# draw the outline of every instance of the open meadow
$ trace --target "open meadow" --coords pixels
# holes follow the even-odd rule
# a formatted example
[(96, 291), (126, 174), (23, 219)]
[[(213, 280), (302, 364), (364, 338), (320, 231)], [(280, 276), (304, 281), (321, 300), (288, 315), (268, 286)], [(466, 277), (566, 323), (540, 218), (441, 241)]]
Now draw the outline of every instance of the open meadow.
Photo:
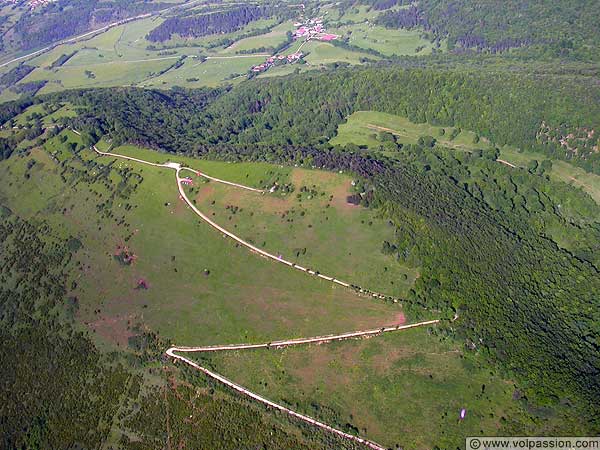
[[(1, 175), (24, 179), (23, 184), (10, 183), (2, 188), (2, 202), (25, 217), (42, 216), (67, 235), (75, 236), (83, 243), (78, 273), (73, 275), (72, 294), (81, 299), (79, 317), (92, 331), (124, 347), (134, 325), (147, 326), (174, 341), (184, 344), (203, 344), (271, 339), (336, 332), (397, 323), (404, 319), (399, 304), (384, 303), (269, 261), (239, 247), (193, 215), (179, 198), (173, 172), (97, 155), (81, 146), (81, 138), (68, 130), (26, 155), (1, 163)], [(287, 183), (293, 172), (277, 166), (221, 163), (187, 160), (190, 165), (224, 178), (253, 185), (276, 181)], [(357, 258), (341, 255), (351, 244), (337, 248), (339, 258), (319, 258), (311, 232), (295, 237), (293, 245), (307, 249), (304, 261), (332, 263), (332, 267), (321, 267), (323, 273), (340, 270), (340, 277), (354, 270)], [(331, 224), (322, 225), (315, 219), (314, 228), (319, 235), (331, 229), (332, 239), (343, 220), (367, 234), (372, 230), (385, 230), (385, 226), (366, 210), (358, 214), (332, 213)], [(373, 234), (360, 244), (368, 246), (378, 265), (370, 267), (374, 259), (358, 260), (364, 280), (383, 281), (371, 276), (384, 270), (384, 264), (392, 271), (405, 271), (378, 251), (384, 236)], [(269, 232), (270, 245), (282, 243), (289, 229), (273, 217), (267, 220), (274, 225), (281, 225), (280, 232)], [(166, 155), (138, 149), (136, 153), (152, 160), (168, 159)], [(242, 203), (238, 205), (246, 210), (240, 217), (248, 217), (254, 205)], [(125, 253), (135, 255), (131, 262), (122, 262)], [(347, 186), (346, 177), (332, 185)], [(416, 273), (408, 271), (407, 286)], [(335, 247), (325, 240), (325, 251)], [(315, 211), (308, 216), (315, 218), (323, 212)], [(361, 220), (372, 220), (375, 225), (369, 225)], [(222, 210), (225, 205), (221, 200), (217, 206)]]
[[(358, 111), (349, 116), (346, 121), (338, 127), (338, 134), (329, 142), (334, 145), (345, 145), (350, 143), (375, 149), (382, 145), (378, 138), (380, 132), (391, 133), (396, 137), (397, 142), (405, 144), (415, 144), (421, 136), (430, 136), (435, 138), (437, 145), (461, 151), (472, 151), (476, 149), (493, 148), (492, 144), (472, 131), (450, 127), (433, 126), (427, 123), (415, 123), (404, 117), (375, 111)], [(600, 205), (600, 176), (588, 172), (565, 161), (552, 160), (552, 167), (547, 171), (552, 180), (563, 182), (581, 189), (592, 197)], [(519, 167), (526, 168), (532, 160), (542, 161), (549, 158), (545, 155), (529, 151), (525, 152), (509, 146), (504, 146), (500, 149), (500, 159)]]
[[(196, 360), (246, 387), (275, 401), (332, 424), (348, 432), (360, 434), (391, 448), (424, 449), (436, 445), (440, 448), (460, 448), (464, 443), (464, 436), (501, 434), (512, 426), (524, 426), (521, 402), (515, 399), (515, 386), (493, 373), (456, 344), (424, 328), (388, 334), (370, 338), (283, 349), (232, 351), (198, 355)], [(467, 409), (466, 420), (459, 420), (461, 408)]]

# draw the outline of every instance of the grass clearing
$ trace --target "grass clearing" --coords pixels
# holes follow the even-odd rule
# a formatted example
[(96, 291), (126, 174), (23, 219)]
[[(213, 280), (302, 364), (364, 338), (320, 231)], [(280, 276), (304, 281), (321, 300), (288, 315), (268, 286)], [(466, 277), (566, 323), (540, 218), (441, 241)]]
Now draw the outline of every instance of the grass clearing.
[[(262, 341), (293, 336), (313, 335), (395, 323), (401, 307), (357, 295), (353, 292), (264, 259), (239, 247), (193, 215), (178, 197), (173, 171), (95, 155), (89, 150), (71, 151), (69, 142), (80, 143), (79, 137), (70, 132), (62, 132), (69, 140), (62, 145), (57, 137), (49, 141), (43, 150), (37, 150), (24, 157), (16, 155), (0, 164), (0, 177), (24, 182), (3, 185), (0, 200), (17, 213), (29, 217), (42, 217), (66, 234), (76, 236), (83, 244), (78, 263), (79, 270), (73, 275), (74, 287), (71, 293), (80, 299), (79, 319), (96, 335), (121, 346), (135, 325), (147, 326), (180, 344), (206, 344), (226, 342)], [(197, 161), (197, 166), (216, 175), (252, 184), (276, 173), (283, 178), (288, 173), (277, 166), (232, 164)], [(124, 244), (138, 257), (132, 265), (123, 265), (113, 254)], [(114, 194), (115, 189), (132, 190), (126, 199)], [(137, 281), (142, 278), (148, 281), (149, 289), (137, 289)], [(167, 155), (137, 149), (137, 154), (145, 153), (168, 159)], [(30, 159), (35, 160), (34, 169), (26, 169)]]
[(431, 53), (434, 46), (431, 42), (421, 37), (423, 31), (417, 30), (399, 30), (390, 29), (366, 23), (347, 25), (329, 30), (333, 33), (349, 37), (349, 44), (366, 49), (373, 49), (387, 56), (398, 55), (426, 55)]
[(286, 21), (276, 26), (270, 31), (264, 34), (241, 39), (236, 41), (231, 45), (222, 50), (220, 53), (225, 54), (234, 54), (241, 51), (247, 51), (263, 47), (276, 47), (287, 40), (286, 33), (289, 31), (293, 31), (294, 28), (291, 21)]
[[(141, 79), (149, 78), (154, 74), (166, 69), (173, 64), (174, 60), (170, 59), (166, 60), (159, 60), (117, 61), (105, 63), (89, 64), (81, 66), (66, 65), (51, 72), (40, 69), (35, 70), (25, 78), (24, 82), (43, 80), (49, 80), (46, 86), (40, 90), (40, 94), (66, 89), (86, 87), (101, 87), (135, 85)], [(90, 75), (86, 74), (86, 70), (92, 73)]]
[[(324, 172), (294, 169), (290, 177), (296, 189), (292, 194), (263, 195), (239, 190), (211, 182), (198, 185), (191, 193), (201, 211), (209, 212), (217, 221), (257, 246), (296, 262), (303, 266), (346, 281), (351, 280), (362, 287), (397, 297), (406, 295), (418, 274), (417, 270), (401, 266), (393, 257), (384, 255), (380, 251), (384, 240), (394, 241), (394, 229), (383, 220), (375, 216), (373, 211), (346, 203), (346, 196), (351, 193), (349, 178)], [(299, 193), (301, 187), (315, 193)]]
[[(433, 126), (427, 123), (417, 124), (404, 117), (375, 111), (359, 111), (350, 115), (346, 122), (339, 126), (337, 135), (329, 141), (334, 145), (344, 145), (351, 143), (361, 146), (376, 148), (381, 144), (376, 135), (382, 131), (390, 132), (397, 137), (398, 142), (410, 144), (415, 144), (419, 137), (428, 135), (434, 137), (439, 145), (464, 151), (469, 151), (482, 148), (490, 148), (491, 144), (483, 138), (477, 140), (477, 136), (474, 132), (453, 127), (445, 127)], [(552, 160), (552, 169), (547, 172), (553, 180), (567, 183), (581, 189), (592, 197), (600, 205), (600, 176), (588, 172), (565, 161), (557, 160)], [(512, 147), (505, 146), (500, 149), (500, 158), (517, 166), (524, 167), (532, 160), (542, 161), (549, 158), (541, 153), (529, 152), (522, 152)], [(450, 139), (455, 132), (459, 132), (454, 138)]]
[(114, 152), (155, 162), (177, 161), (213, 176), (259, 188), (268, 189), (276, 183), (282, 186), (291, 182), (295, 188), (293, 193), (278, 192), (263, 195), (192, 177), (195, 186), (188, 188), (188, 197), (194, 200), (199, 209), (223, 226), (262, 248), (334, 277), (353, 282), (369, 289), (395, 296), (405, 296), (418, 274), (416, 269), (402, 266), (393, 257), (380, 253), (383, 240), (394, 241), (394, 229), (373, 211), (346, 203), (346, 197), (352, 193), (352, 179), (348, 176), (323, 171), (284, 167), (260, 163), (227, 164), (156, 153), (132, 146), (118, 147)]
[[(600, 205), (600, 176), (592, 173), (587, 172), (583, 169), (575, 166), (565, 161), (557, 160), (552, 160), (552, 168), (549, 172), (550, 178), (556, 181), (561, 181), (579, 188), (586, 192)], [(529, 162), (533, 160), (540, 162), (549, 158), (541, 153), (529, 152), (520, 152), (516, 149), (509, 147), (504, 147), (500, 149), (500, 157), (517, 166), (526, 167)]]
[(361, 64), (361, 58), (377, 59), (377, 58), (366, 53), (357, 52), (338, 47), (328, 43), (316, 41), (311, 41), (302, 46), (302, 52), (309, 55), (304, 58), (306, 62), (314, 66), (323, 65), (335, 63)]
[(249, 57), (243, 56), (221, 57), (213, 57), (203, 62), (194, 58), (188, 58), (180, 68), (171, 70), (164, 74), (146, 81), (141, 86), (148, 87), (171, 86), (175, 85), (187, 87), (212, 86), (216, 86), (225, 81), (229, 82), (234, 78), (241, 77), (245, 78), (248, 71), (252, 66), (264, 62), (266, 56), (254, 56)]
[(433, 126), (426, 123), (417, 124), (404, 117), (375, 111), (357, 111), (349, 116), (346, 122), (338, 127), (338, 133), (330, 142), (334, 145), (344, 145), (351, 143), (361, 146), (374, 147), (379, 145), (377, 138), (378, 133), (384, 131), (396, 135), (399, 142), (411, 144), (417, 143), (419, 137), (428, 135), (434, 137), (440, 145), (461, 150), (470, 150), (489, 147), (489, 143), (482, 139), (475, 143), (476, 133), (466, 130), (455, 130), (460, 131), (456, 137), (451, 138), (456, 127), (445, 127)]
[[(472, 355), (466, 355), (460, 347), (431, 333), (426, 329), (413, 329), (370, 338), (293, 348), (226, 352), (196, 355), (196, 359), (247, 388), (266, 397), (351, 432), (356, 432), (391, 448), (424, 449), (436, 445), (442, 448), (461, 448), (466, 436), (502, 434), (505, 423), (518, 423), (524, 416), (519, 402), (513, 399), (514, 385), (491, 373)], [(459, 420), (460, 408), (466, 408), (467, 414), (465, 421)]]

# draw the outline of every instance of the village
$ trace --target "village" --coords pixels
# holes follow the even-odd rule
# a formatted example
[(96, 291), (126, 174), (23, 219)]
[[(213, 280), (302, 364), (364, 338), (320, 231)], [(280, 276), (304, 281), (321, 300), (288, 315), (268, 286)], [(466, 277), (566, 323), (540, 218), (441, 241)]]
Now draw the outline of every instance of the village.
[(295, 30), (292, 36), (295, 41), (305, 39), (295, 52), (288, 55), (273, 55), (267, 58), (264, 63), (252, 67), (250, 72), (258, 73), (263, 72), (276, 65), (287, 64), (294, 63), (302, 59), (304, 55), (301, 51), (304, 44), (312, 39), (327, 42), (337, 39), (338, 35), (327, 33), (324, 27), (322, 18), (313, 18), (303, 22), (299, 21), (294, 23)]
[(0, 4), (9, 4), (16, 5), (14, 4), (24, 3), (28, 6), (30, 10), (33, 10), (39, 7), (45, 6), (47, 4), (55, 1), (57, 0), (28, 0), (24, 2), (20, 0), (5, 0), (0, 2)]

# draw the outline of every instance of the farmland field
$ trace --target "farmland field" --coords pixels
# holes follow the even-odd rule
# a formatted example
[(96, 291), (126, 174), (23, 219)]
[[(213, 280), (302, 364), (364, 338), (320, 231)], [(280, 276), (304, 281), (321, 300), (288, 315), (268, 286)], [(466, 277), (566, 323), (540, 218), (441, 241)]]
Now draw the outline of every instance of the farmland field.
[(370, 54), (348, 50), (328, 43), (312, 41), (302, 47), (302, 52), (309, 54), (305, 59), (310, 66), (324, 65), (326, 64), (337, 63), (360, 64), (360, 59), (363, 58), (378, 59)]
[(245, 56), (217, 57), (210, 57), (206, 61), (202, 61), (196, 58), (187, 58), (182, 66), (178, 69), (169, 71), (164, 74), (144, 81), (140, 85), (144, 87), (158, 87), (178, 85), (187, 87), (216, 86), (224, 81), (228, 81), (235, 77), (245, 77), (248, 70), (251, 66), (264, 62), (266, 56)]
[(416, 30), (392, 30), (379, 26), (375, 26), (367, 24), (354, 24), (331, 29), (331, 32), (344, 36), (349, 36), (349, 44), (366, 49), (373, 49), (386, 56), (399, 55), (422, 55), (431, 53), (433, 46), (431, 42), (421, 37), (422, 31)]
[(294, 30), (291, 21), (286, 21), (274, 27), (268, 32), (262, 35), (249, 37), (237, 40), (232, 44), (224, 49), (223, 49), (221, 53), (226, 54), (252, 50), (263, 47), (275, 47), (286, 41), (286, 32)]

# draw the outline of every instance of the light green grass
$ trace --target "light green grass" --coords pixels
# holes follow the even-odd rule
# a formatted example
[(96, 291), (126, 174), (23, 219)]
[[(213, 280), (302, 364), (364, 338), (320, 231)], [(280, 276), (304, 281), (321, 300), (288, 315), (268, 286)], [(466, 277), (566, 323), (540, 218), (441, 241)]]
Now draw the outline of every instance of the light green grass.
[(367, 20), (372, 20), (376, 18), (381, 12), (373, 9), (369, 11), (370, 7), (363, 5), (357, 5), (347, 9), (344, 13), (339, 16), (339, 20), (346, 22), (363, 22)]
[[(232, 57), (209, 59), (203, 62), (194, 58), (188, 58), (180, 68), (173, 70), (144, 82), (142, 86), (164, 86), (166, 87), (175, 85), (188, 87), (209, 86), (216, 86), (224, 82), (228, 82), (231, 77), (239, 75), (246, 75), (252, 66), (262, 63), (265, 59), (265, 56), (256, 56), (254, 57)], [(192, 79), (199, 79), (196, 81)]]
[(43, 116), (42, 122), (45, 127), (50, 126), (56, 123), (60, 118), (69, 117), (74, 117), (76, 114), (71, 104), (67, 102), (53, 113), (48, 114), (43, 103), (33, 105), (29, 107), (22, 113), (18, 115), (14, 118), (14, 124), (24, 126), (29, 125), (33, 125), (33, 121), (29, 118), (35, 113), (39, 114)]
[[(417, 124), (404, 117), (375, 111), (358, 111), (349, 116), (346, 123), (339, 125), (337, 135), (330, 142), (334, 145), (344, 145), (348, 143), (373, 147), (381, 145), (376, 136), (381, 132), (390, 132), (397, 137), (398, 142), (404, 143), (415, 144), (421, 136), (433, 136), (440, 145), (461, 150), (470, 150), (489, 147), (489, 143), (482, 139), (475, 144), (476, 133), (463, 129), (457, 137), (449, 139), (454, 127), (445, 127), (433, 126), (426, 123)], [(440, 134), (443, 128), (444, 135)]]
[[(415, 144), (419, 137), (429, 135), (434, 137), (440, 145), (458, 150), (469, 151), (480, 148), (488, 148), (492, 145), (482, 138), (475, 144), (476, 133), (463, 129), (453, 140), (448, 139), (454, 128), (434, 126), (427, 123), (416, 124), (404, 117), (373, 111), (358, 111), (349, 116), (346, 123), (340, 125), (336, 136), (329, 142), (334, 145), (345, 145), (350, 143), (375, 149), (381, 144), (376, 135), (382, 131), (392, 132), (396, 137), (398, 142), (402, 143)], [(558, 160), (552, 160), (553, 166), (549, 173), (551, 179), (569, 184), (579, 188), (588, 193), (600, 205), (600, 176), (590, 173), (567, 162)], [(514, 148), (507, 146), (500, 148), (500, 158), (520, 167), (526, 167), (529, 162), (535, 158), (539, 162), (549, 158), (543, 154), (531, 152), (520, 152)], [(440, 135), (443, 128), (445, 133)]]
[[(559, 160), (552, 160), (552, 168), (549, 172), (550, 178), (556, 181), (561, 181), (581, 189), (586, 192), (600, 205), (600, 176), (586, 171), (567, 162)], [(540, 162), (549, 158), (541, 153), (529, 152), (520, 152), (513, 148), (509, 147), (502, 147), (499, 157), (517, 166), (526, 167), (529, 162), (533, 160)]]
[(372, 59), (378, 59), (375, 57), (365, 53), (357, 52), (341, 48), (328, 43), (316, 41), (311, 41), (304, 45), (301, 50), (304, 54), (309, 53), (304, 59), (311, 65), (324, 65), (334, 63), (360, 64), (360, 59), (364, 57)]
[[(218, 372), (253, 391), (331, 424), (348, 429), (345, 424), (351, 424), (359, 430), (361, 435), (390, 448), (420, 449), (433, 448), (463, 448), (465, 436), (486, 435), (503, 435), (505, 418), (510, 418), (511, 423), (528, 422), (519, 402), (512, 399), (514, 387), (510, 382), (490, 373), (476, 358), (465, 354), (460, 347), (428, 333), (426, 329), (416, 329), (367, 339), (284, 349), (221, 352), (202, 356), (202, 361)], [(467, 413), (465, 421), (458, 420), (461, 408), (466, 408)]]
[(305, 64), (289, 64), (281, 65), (269, 68), (267, 71), (260, 73), (259, 78), (265, 78), (281, 76), (285, 76), (297, 72), (295, 71), (302, 72), (315, 69), (316, 68)]
[[(177, 161), (217, 177), (268, 190), (276, 182), (281, 185), (290, 182), (295, 186), (295, 192), (291, 194), (278, 193), (263, 195), (212, 182), (205, 183), (202, 178), (192, 177), (196, 185), (187, 195), (194, 200), (201, 211), (214, 218), (216, 222), (258, 246), (307, 267), (344, 280), (349, 280), (365, 288), (394, 296), (405, 296), (418, 274), (417, 270), (402, 266), (391, 256), (383, 255), (380, 250), (384, 240), (394, 241), (394, 230), (387, 222), (377, 217), (372, 210), (346, 204), (346, 197), (352, 193), (351, 180), (348, 176), (320, 171), (252, 163), (228, 164), (179, 157), (175, 158), (128, 146), (117, 148), (115, 152), (155, 162)], [(317, 196), (300, 192), (303, 186), (318, 192)], [(241, 208), (235, 213), (231, 212), (230, 206)]]
[[(260, 257), (236, 245), (199, 219), (179, 199), (173, 171), (105, 157), (96, 157), (89, 149), (79, 153), (80, 160), (55, 138), (48, 143), (45, 151), (36, 151), (24, 159), (16, 156), (0, 164), (0, 176), (7, 181), (0, 189), (0, 200), (17, 213), (29, 217), (42, 217), (66, 234), (76, 236), (83, 242), (84, 248), (78, 256), (83, 271), (73, 275), (78, 285), (71, 293), (80, 299), (79, 318), (104, 338), (112, 342), (119, 342), (119, 336), (128, 336), (128, 324), (140, 323), (181, 344), (235, 342), (327, 333), (393, 322), (400, 310), (399, 306), (374, 300)], [(284, 178), (287, 169), (263, 165), (256, 166), (197, 161), (197, 166), (216, 175), (251, 184), (277, 174)], [(109, 195), (124, 178), (118, 172), (128, 167), (144, 179), (130, 199), (113, 199), (109, 217), (101, 216), (96, 205), (109, 199)], [(102, 165), (113, 163), (108, 185), (101, 178), (91, 184), (71, 169), (83, 169), (85, 161), (90, 159)], [(122, 266), (111, 256), (132, 232), (128, 245), (138, 258), (132, 266)], [(27, 163), (31, 157), (39, 161), (29, 179), (24, 178)], [(136, 280), (141, 277), (149, 281), (149, 290), (136, 290)], [(102, 166), (95, 166), (89, 173), (96, 178), (101, 172)], [(72, 133), (65, 132), (71, 141), (80, 139)], [(58, 164), (50, 159), (50, 154), (64, 162)], [(67, 181), (66, 186), (59, 180), (62, 171)], [(167, 155), (157, 154), (157, 159)]]
[[(380, 251), (384, 240), (394, 241), (394, 229), (383, 220), (375, 216), (371, 210), (346, 204), (346, 196), (350, 194), (350, 179), (323, 172), (296, 169), (291, 173), (296, 192), (292, 194), (263, 196), (212, 183), (202, 184), (191, 195), (196, 201), (202, 211), (208, 212), (220, 223), (262, 248), (325, 274), (348, 281), (369, 289), (397, 297), (406, 295), (418, 274), (416, 270), (401, 266), (393, 256), (384, 255)], [(305, 193), (298, 199), (298, 192), (303, 185), (319, 193), (315, 196)], [(232, 212), (231, 207), (241, 209)]]
[[(193, 69), (194, 62), (190, 59), (182, 69), (173, 74), (168, 73), (157, 80), (155, 75), (171, 66), (181, 55), (198, 56), (199, 48), (191, 46), (188, 41), (178, 42), (183, 46), (169, 50), (167, 55), (158, 50), (146, 50), (151, 43), (144, 38), (148, 32), (160, 24), (163, 19), (152, 18), (133, 22), (106, 31), (86, 40), (71, 44), (65, 44), (32, 59), (27, 63), (37, 68), (20, 82), (47, 80), (47, 85), (38, 92), (42, 94), (73, 88), (123, 86), (140, 84), (169, 87), (173, 85), (193, 86), (216, 86), (234, 73), (246, 73), (253, 63), (261, 62), (261, 58), (251, 61), (219, 61), (209, 62), (202, 70), (199, 77)], [(255, 22), (230, 36), (235, 37), (245, 32), (270, 25), (273, 20)], [(69, 54), (75, 51), (77, 53), (61, 67), (49, 70), (50, 65), (64, 54)], [(223, 35), (213, 35), (202, 39), (204, 45), (223, 38)], [(2, 93), (0, 99), (11, 100), (17, 96), (9, 91)], [(186, 79), (195, 77), (202, 78), (200, 82), (188, 83)], [(91, 71), (96, 78), (90, 78), (86, 75), (85, 70)]]
[(287, 21), (274, 27), (270, 32), (257, 36), (250, 37), (239, 40), (235, 42), (227, 48), (223, 49), (221, 53), (226, 54), (233, 54), (236, 52), (264, 47), (276, 47), (287, 40), (286, 33), (294, 29), (293, 25), (291, 21)]
[[(225, 39), (237, 40), (244, 34), (258, 30), (274, 26), (276, 23), (276, 19), (262, 19), (248, 23), (245, 27), (233, 32), (224, 34), (208, 35), (196, 38), (185, 38), (175, 34), (168, 41), (153, 43), (157, 48), (166, 47), (181, 47), (188, 46), (204, 48), (215, 42)], [(210, 53), (217, 53), (223, 50), (225, 47), (216, 47), (211, 48)]]
[(366, 49), (372, 49), (388, 56), (397, 55), (425, 55), (431, 53), (433, 46), (431, 42), (422, 38), (422, 31), (416, 30), (394, 30), (368, 24), (355, 24), (329, 30), (330, 32), (344, 36), (349, 36), (349, 44)]
[[(27, 63), (38, 67), (19, 83), (23, 83), (31, 81), (48, 80), (47, 86), (40, 90), (40, 94), (73, 88), (119, 86), (135, 84), (165, 69), (175, 62), (176, 58), (181, 54), (192, 53), (191, 48), (176, 55), (161, 56), (154, 52), (146, 51), (143, 37), (148, 30), (159, 23), (148, 19), (113, 28), (89, 39), (71, 44), (61, 45), (50, 51), (32, 59)], [(50, 65), (64, 54), (69, 54), (76, 50), (76, 54), (61, 67), (49, 70)], [(94, 73), (95, 78), (89, 78), (85, 73), (86, 69)]]
[[(161, 60), (138, 61), (134, 62), (118, 61), (104, 63), (91, 64), (80, 66), (65, 65), (51, 72), (41, 69), (36, 69), (23, 80), (23, 82), (42, 80), (49, 80), (46, 86), (41, 90), (39, 94), (66, 89), (90, 87), (125, 86), (135, 84), (172, 65), (175, 60), (171, 59), (166, 60)], [(86, 69), (94, 74), (95, 78), (90, 78), (85, 74)]]

